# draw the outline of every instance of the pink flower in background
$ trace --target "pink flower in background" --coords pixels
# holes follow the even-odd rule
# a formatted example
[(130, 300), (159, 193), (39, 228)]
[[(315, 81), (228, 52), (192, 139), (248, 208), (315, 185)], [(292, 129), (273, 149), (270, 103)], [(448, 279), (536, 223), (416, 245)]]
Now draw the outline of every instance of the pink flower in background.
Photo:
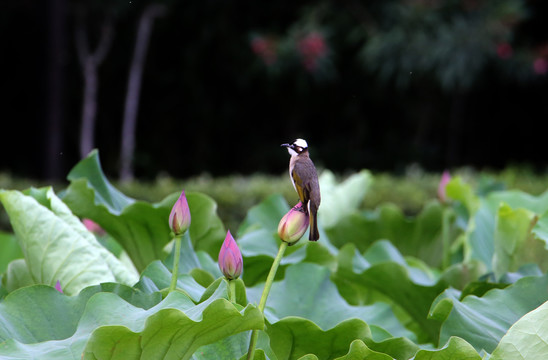
[(106, 234), (105, 230), (101, 228), (102, 227), (93, 221), (93, 220), (85, 218), (82, 221), (87, 230), (99, 236), (103, 236)]
[(277, 58), (277, 54), (276, 43), (273, 39), (261, 36), (254, 36), (251, 41), (251, 46), (252, 50), (256, 55), (260, 57), (267, 66), (271, 66), (276, 62)]
[(439, 184), (438, 189), (438, 196), (439, 200), (443, 203), (447, 203), (446, 187), (449, 182), (450, 182), (451, 178), (449, 171), (445, 170), (442, 174)]
[(302, 62), (306, 70), (310, 71), (314, 71), (317, 69), (319, 60), (327, 55), (328, 51), (328, 47), (325, 40), (324, 36), (320, 32), (316, 31), (312, 31), (303, 36), (297, 43), (297, 49), (302, 58)]
[(497, 54), (499, 58), (503, 59), (507, 59), (513, 56), (513, 49), (511, 45), (506, 42), (502, 42), (504, 43), (499, 43), (497, 46)]
[(541, 57), (537, 58), (536, 58), (533, 64), (533, 68), (535, 73), (539, 75), (543, 75), (547, 73), (548, 71), (548, 62), (545, 58)]
[(238, 278), (241, 274), (243, 270), (243, 262), (242, 255), (238, 246), (236, 242), (229, 231), (228, 231), (224, 241), (221, 247), (218, 259), (218, 264), (221, 271), (226, 278), (230, 280)]

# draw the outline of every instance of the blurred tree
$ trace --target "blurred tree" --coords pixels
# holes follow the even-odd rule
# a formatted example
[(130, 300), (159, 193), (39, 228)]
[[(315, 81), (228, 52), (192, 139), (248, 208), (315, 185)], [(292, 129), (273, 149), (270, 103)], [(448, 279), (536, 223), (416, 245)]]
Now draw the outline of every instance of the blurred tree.
[[(114, 28), (116, 20), (125, 17), (135, 8), (130, 1), (100, 1), (80, 0), (75, 2), (75, 35), (77, 55), (83, 71), (84, 85), (81, 127), (80, 132), (80, 156), (84, 157), (95, 147), (94, 142), (95, 126), (97, 111), (99, 77), (98, 69), (105, 59), (113, 41)], [(129, 68), (121, 135), (120, 158), (120, 179), (129, 180), (133, 178), (132, 160), (135, 147), (135, 140), (137, 116), (143, 70), (154, 18), (161, 16), (166, 12), (166, 5), (154, 3), (140, 3), (137, 8), (142, 8), (135, 37), (135, 47)], [(94, 30), (98, 32), (96, 49), (92, 50), (89, 43), (91, 37), (89, 32)]]
[(138, 25), (133, 56), (129, 72), (124, 112), (121, 135), (120, 160), (120, 180), (125, 181), (132, 180), (134, 176), (133, 163), (132, 164), (135, 149), (137, 114), (141, 87), (141, 83), (145, 60), (152, 29), (154, 18), (165, 14), (166, 10), (166, 6), (159, 4), (152, 4), (147, 6), (141, 15)]
[[(290, 29), (289, 34), (278, 39), (275, 47), (257, 46), (259, 37), (253, 37), (252, 46), (255, 53), (264, 60), (270, 52), (277, 54), (278, 64), (291, 57), (283, 54), (289, 48), (300, 58), (305, 69), (314, 75), (335, 73), (330, 58), (336, 55), (327, 42), (325, 34), (346, 32), (344, 40), (361, 48), (358, 58), (364, 69), (373, 74), (385, 85), (393, 83), (402, 91), (410, 88), (419, 98), (418, 124), (415, 128), (415, 143), (419, 143), (435, 120), (432, 109), (432, 95), (441, 88), (450, 98), (450, 113), (446, 116), (445, 157), (445, 167), (459, 165), (463, 131), (466, 127), (467, 104), (470, 90), (485, 73), (488, 66), (493, 65), (503, 74), (521, 80), (531, 80), (533, 53), (529, 47), (522, 47), (518, 52), (513, 44), (517, 27), (527, 16), (525, 0), (395, 0), (366, 2), (355, 0), (346, 0), (342, 17), (340, 3), (329, 1), (319, 2), (309, 7)], [(535, 61), (534, 69), (537, 74), (548, 72), (548, 61), (540, 55)], [(288, 69), (280, 65), (274, 68), (270, 62), (264, 61), (270, 70)]]
[[(377, 71), (381, 80), (386, 81), (394, 80), (400, 88), (410, 86), (414, 79), (431, 79), (450, 94), (452, 99), (447, 131), (446, 166), (454, 166), (458, 164), (465, 120), (467, 96), (469, 90), (476, 82), (488, 64), (498, 60), (503, 61), (511, 56), (511, 47), (509, 43), (513, 38), (516, 25), (526, 17), (525, 4), (523, 0), (469, 0), (465, 1), (443, 0), (405, 0), (387, 2), (383, 10), (385, 14), (375, 29), (371, 31), (362, 51), (363, 64), (373, 71)], [(428, 104), (428, 100), (424, 99), (424, 104)], [(422, 126), (430, 126), (426, 122)]]
[(330, 10), (327, 3), (321, 3), (316, 7), (306, 7), (303, 17), (289, 27), (285, 35), (276, 36), (255, 32), (251, 34), (250, 46), (254, 54), (260, 58), (269, 71), (275, 74), (289, 71), (302, 70), (320, 82), (332, 80), (336, 75), (336, 71), (332, 57), (333, 53), (329, 40), (329, 27), (333, 27), (333, 24), (325, 24), (325, 12)]
[[(308, 139), (318, 166), (341, 171), (367, 167), (373, 170), (403, 172), (411, 162), (433, 171), (447, 167), (446, 158), (461, 165), (502, 167), (511, 162), (529, 161), (544, 165), (542, 132), (516, 125), (516, 119), (543, 120), (548, 114), (545, 98), (548, 75), (547, 2), (540, 0), (436, 0), (353, 0), (256, 3), (250, 0), (185, 2), (165, 0), (47, 0), (8, 0), (0, 15), (1, 69), (6, 69), (3, 82), (2, 112), (3, 132), (21, 137), (17, 144), (26, 144), (19, 151), (7, 142), (0, 142), (1, 153), (0, 168), (18, 174), (43, 177), (61, 159), (54, 145), (59, 137), (66, 169), (78, 161), (80, 120), (82, 113), (82, 72), (75, 49), (75, 36), (77, 9), (81, 6), (90, 54), (96, 52), (106, 15), (110, 14), (116, 33), (107, 57), (97, 69), (98, 87), (94, 146), (100, 148), (106, 172), (115, 176), (120, 174), (120, 133), (124, 116), (124, 100), (131, 98), (128, 71), (136, 57), (136, 27), (148, 4), (170, 1), (166, 17), (154, 23), (138, 93), (137, 128), (133, 164), (136, 177), (154, 177), (164, 173), (184, 177), (207, 172), (213, 175), (282, 171), (286, 160), (276, 145), (299, 135)], [(67, 1), (65, 54), (48, 38), (54, 25), (62, 25), (48, 8), (58, 1)], [(60, 104), (53, 85), (61, 68), (62, 122), (48, 130), (47, 116)], [(51, 162), (28, 161), (32, 154), (47, 155)], [(493, 138), (513, 146), (495, 147), (485, 140)], [(184, 147), (180, 144), (181, 134), (185, 134)]]
[(97, 110), (97, 96), (99, 84), (98, 68), (105, 59), (110, 49), (114, 34), (114, 13), (108, 8), (106, 8), (100, 28), (99, 37), (95, 49), (91, 49), (89, 33), (86, 24), (86, 20), (88, 9), (79, 3), (76, 8), (75, 31), (75, 38), (77, 54), (82, 70), (84, 80), (82, 113), (80, 135), (80, 157), (83, 158), (94, 148), (94, 142), (95, 126)]

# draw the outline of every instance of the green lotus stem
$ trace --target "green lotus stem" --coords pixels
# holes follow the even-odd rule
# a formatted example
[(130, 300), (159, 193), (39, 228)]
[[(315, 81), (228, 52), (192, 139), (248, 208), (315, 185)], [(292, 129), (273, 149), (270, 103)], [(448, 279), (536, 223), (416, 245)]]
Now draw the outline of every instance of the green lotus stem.
[[(258, 308), (264, 314), (264, 309), (266, 305), (268, 295), (272, 286), (276, 273), (284, 253), (288, 245), (287, 242), (282, 241), (280, 245), (278, 253), (275, 258), (268, 275), (265, 284)], [(255, 347), (257, 342), (258, 336), (258, 330), (253, 330), (251, 337), (247, 358), (249, 360), (254, 359)]]
[(451, 261), (450, 256), (451, 258), (450, 249), (450, 238), (449, 234), (450, 226), (450, 218), (452, 214), (451, 208), (447, 207), (443, 209), (442, 216), (442, 241), (443, 249), (442, 268), (445, 269), (449, 267)]
[(177, 277), (178, 273), (179, 263), (181, 244), (182, 235), (177, 235), (174, 237), (175, 243), (175, 248), (173, 264), (172, 275), (171, 283), (168, 292), (172, 292), (176, 289), (177, 281)]
[(235, 281), (233, 280), (228, 280), (229, 288), (229, 299), (232, 303), (236, 303), (236, 296)]

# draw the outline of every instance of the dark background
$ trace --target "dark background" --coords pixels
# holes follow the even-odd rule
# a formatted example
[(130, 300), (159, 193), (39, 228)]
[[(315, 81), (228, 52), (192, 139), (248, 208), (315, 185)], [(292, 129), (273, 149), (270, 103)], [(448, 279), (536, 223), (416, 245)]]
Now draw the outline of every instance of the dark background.
[[(166, 1), (167, 14), (155, 20), (144, 72), (138, 121), (135, 173), (138, 178), (152, 178), (163, 173), (182, 178), (206, 172), (215, 176), (236, 173), (277, 173), (285, 171), (289, 155), (279, 145), (301, 136), (308, 141), (315, 164), (340, 172), (365, 168), (398, 173), (413, 162), (432, 172), (465, 165), (498, 169), (513, 164), (527, 164), (545, 172), (547, 134), (543, 125), (548, 117), (548, 84), (546, 72), (533, 71), (533, 61), (545, 56), (542, 49), (548, 41), (546, 1), (505, 1), (522, 4), (526, 14), (518, 21), (505, 21), (503, 35), (492, 35), (484, 48), (471, 50), (468, 57), (482, 60), (478, 71), (463, 72), (468, 82), (443, 84), (438, 75), (460, 61), (459, 52), (451, 53), (434, 68), (417, 67), (402, 84), (405, 71), (395, 72), (385, 80), (379, 74), (386, 60), (370, 61), (362, 54), (374, 36), (380, 36), (400, 26), (406, 28), (387, 4), (421, 12), (418, 20), (443, 13), (437, 21), (452, 22), (458, 16), (491, 19), (488, 1), (300, 1), (280, 1), (272, 2), (207, 0), (198, 2)], [(96, 41), (97, 25), (108, 10), (116, 14), (113, 44), (99, 71), (98, 108), (95, 141), (107, 174), (118, 174), (120, 134), (129, 65), (134, 45), (137, 21), (148, 1), (112, 2), (6, 0), (1, 6), (0, 19), (1, 118), (0, 171), (33, 178), (62, 178), (79, 159), (78, 147), (82, 102), (83, 77), (76, 55), (74, 36), (74, 10), (78, 5), (86, 9), (91, 42)], [(329, 62), (317, 72), (306, 71), (294, 58), (276, 67), (268, 67), (251, 49), (252, 34), (266, 34), (288, 43), (295, 28), (320, 28), (329, 47)], [(497, 55), (496, 45), (502, 41), (511, 44), (513, 52), (509, 60)], [(405, 41), (390, 55), (399, 61), (407, 58)], [(440, 47), (427, 41), (424, 51), (425, 57)], [(60, 26), (62, 36), (52, 43), (53, 26)], [(61, 60), (60, 73), (52, 73), (52, 62)], [(51, 98), (55, 85), (60, 91), (59, 101)], [(309, 14), (323, 13), (310, 22)], [(485, 20), (485, 29), (489, 29), (493, 21)], [(486, 35), (479, 30), (472, 37)], [(421, 20), (415, 28), (424, 29)], [(411, 58), (408, 67), (415, 69)]]

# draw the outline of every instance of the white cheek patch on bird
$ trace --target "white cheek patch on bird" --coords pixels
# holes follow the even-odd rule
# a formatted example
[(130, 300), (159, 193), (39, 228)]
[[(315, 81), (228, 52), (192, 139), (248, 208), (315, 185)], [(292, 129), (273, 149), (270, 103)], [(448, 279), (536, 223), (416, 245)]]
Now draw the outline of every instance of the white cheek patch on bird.
[(295, 156), (299, 154), (298, 153), (290, 147), (287, 147), (288, 152), (291, 156)]

